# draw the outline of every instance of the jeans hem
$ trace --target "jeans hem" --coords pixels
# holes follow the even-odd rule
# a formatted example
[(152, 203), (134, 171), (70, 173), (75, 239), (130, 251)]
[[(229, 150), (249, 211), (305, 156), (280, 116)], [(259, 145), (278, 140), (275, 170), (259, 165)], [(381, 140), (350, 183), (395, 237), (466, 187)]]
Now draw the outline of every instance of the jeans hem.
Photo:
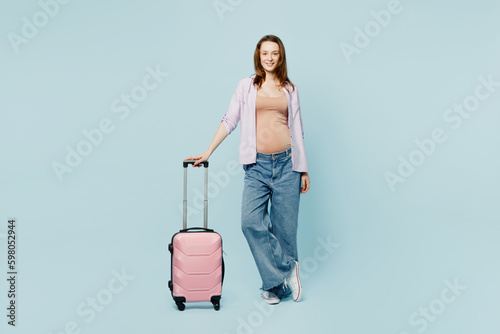
[(264, 287), (264, 285), (262, 286), (262, 290), (264, 290), (269, 291), (282, 285), (283, 283), (284, 285), (285, 279), (282, 279), (284, 280), (279, 283), (274, 285), (272, 285), (272, 286), (268, 288)]
[(281, 285), (282, 283), (283, 285), (287, 277), (289, 277), (291, 273), (292, 273), (295, 268), (295, 263), (294, 261), (290, 270), (289, 270), (287, 274), (283, 275), (283, 281), (282, 279), (279, 283), (272, 285), (268, 288), (267, 289), (263, 283), (262, 288), (264, 290), (270, 290)]

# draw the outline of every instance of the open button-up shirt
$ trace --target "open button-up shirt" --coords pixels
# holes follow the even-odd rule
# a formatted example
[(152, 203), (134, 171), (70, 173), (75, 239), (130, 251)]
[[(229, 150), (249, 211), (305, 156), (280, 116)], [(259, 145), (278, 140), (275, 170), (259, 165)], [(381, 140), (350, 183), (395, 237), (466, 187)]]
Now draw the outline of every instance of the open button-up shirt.
[[(255, 104), (257, 93), (257, 88), (253, 83), (255, 75), (243, 79), (239, 82), (235, 92), (232, 97), (230, 104), (222, 120), (228, 135), (237, 127), (239, 121), (241, 121), (241, 134), (239, 156), (239, 164), (251, 164), (256, 162), (256, 121)], [(300, 110), (300, 105), (298, 91), (296, 87), (293, 91), (291, 86), (287, 83), (287, 89), (284, 89), (288, 104), (288, 126), (290, 130), (290, 135), (292, 159), (292, 169), (297, 172), (308, 172), (304, 143), (304, 135)]]

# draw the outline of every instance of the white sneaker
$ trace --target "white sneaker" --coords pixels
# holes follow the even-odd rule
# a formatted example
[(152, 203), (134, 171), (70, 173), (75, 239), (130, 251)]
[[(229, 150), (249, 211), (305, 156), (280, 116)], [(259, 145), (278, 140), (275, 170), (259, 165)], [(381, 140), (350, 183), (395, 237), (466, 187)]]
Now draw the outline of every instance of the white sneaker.
[(273, 293), (269, 291), (265, 290), (261, 290), (261, 296), (265, 299), (266, 303), (271, 304), (271, 305), (278, 304), (280, 301), (280, 299)]
[(295, 261), (295, 266), (294, 270), (292, 270), (291, 274), (286, 278), (285, 283), (290, 289), (292, 293), (292, 297), (295, 302), (297, 302), (301, 300), (303, 289), (302, 291), (302, 286), (300, 282), (299, 273), (299, 265), (297, 261)]

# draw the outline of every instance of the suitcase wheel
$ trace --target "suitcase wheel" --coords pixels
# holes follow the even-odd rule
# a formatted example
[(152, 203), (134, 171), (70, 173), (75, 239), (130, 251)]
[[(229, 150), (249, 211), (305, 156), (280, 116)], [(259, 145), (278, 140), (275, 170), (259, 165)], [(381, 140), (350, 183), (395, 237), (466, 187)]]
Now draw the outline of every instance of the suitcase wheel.
[(179, 310), (182, 311), (185, 309), (185, 304), (182, 302), (176, 302), (176, 304)]
[(212, 298), (211, 296), (211, 301), (215, 310), (218, 311), (220, 308), (220, 298), (222, 297), (218, 296), (213, 296)]

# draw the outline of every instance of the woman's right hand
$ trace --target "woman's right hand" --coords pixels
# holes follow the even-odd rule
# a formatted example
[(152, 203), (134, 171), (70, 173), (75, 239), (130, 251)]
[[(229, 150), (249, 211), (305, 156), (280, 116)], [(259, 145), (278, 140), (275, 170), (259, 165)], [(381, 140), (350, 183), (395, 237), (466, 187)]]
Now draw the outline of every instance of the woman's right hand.
[(184, 160), (193, 160), (191, 159), (197, 160), (193, 163), (193, 167), (201, 167), (200, 163), (204, 161), (207, 161), (210, 155), (208, 152), (204, 152), (204, 153), (187, 158)]

